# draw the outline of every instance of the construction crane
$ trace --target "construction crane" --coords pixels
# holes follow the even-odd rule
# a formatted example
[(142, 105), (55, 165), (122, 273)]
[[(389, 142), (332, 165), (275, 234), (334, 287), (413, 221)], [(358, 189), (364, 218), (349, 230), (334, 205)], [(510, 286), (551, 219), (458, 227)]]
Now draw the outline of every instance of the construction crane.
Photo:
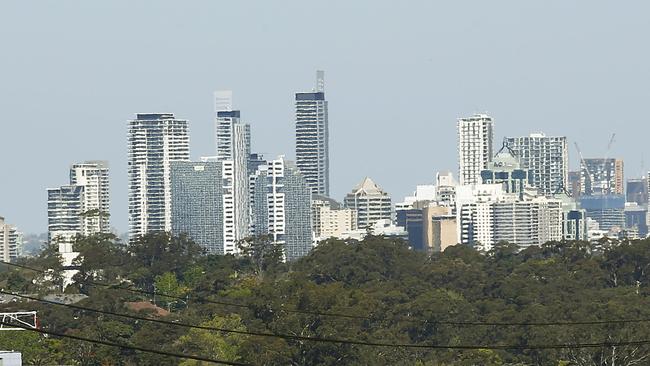
[[(612, 171), (608, 166), (608, 162), (610, 155), (611, 149), (614, 143), (615, 143), (616, 133), (612, 133), (611, 137), (608, 144), (603, 164), (607, 175), (606, 180), (607, 187), (606, 188), (606, 194), (612, 194), (612, 185), (611, 181), (612, 177), (611, 175)], [(616, 163), (614, 162), (611, 168), (614, 169), (616, 168)]]
[[(580, 148), (577, 142), (574, 142), (575, 147), (579, 155), (580, 159), (580, 167), (581, 165), (580, 173), (582, 177), (582, 171), (584, 169), (587, 174), (587, 178), (586, 176), (584, 180), (589, 179), (591, 186), (591, 172), (590, 172)], [(581, 184), (581, 191), (582, 189), (582, 183)], [(582, 178), (581, 177), (581, 182), (582, 180)]]

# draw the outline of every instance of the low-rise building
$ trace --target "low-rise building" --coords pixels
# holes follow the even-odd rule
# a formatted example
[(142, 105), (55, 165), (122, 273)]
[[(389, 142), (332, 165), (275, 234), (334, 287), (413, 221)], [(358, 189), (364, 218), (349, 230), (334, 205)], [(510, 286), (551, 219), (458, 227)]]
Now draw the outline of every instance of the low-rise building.
[(330, 198), (318, 195), (313, 195), (312, 202), (312, 216), (313, 230), (316, 241), (324, 240), (330, 238), (343, 238), (343, 234), (357, 229), (357, 219), (355, 210), (347, 208), (343, 208), (341, 204)]

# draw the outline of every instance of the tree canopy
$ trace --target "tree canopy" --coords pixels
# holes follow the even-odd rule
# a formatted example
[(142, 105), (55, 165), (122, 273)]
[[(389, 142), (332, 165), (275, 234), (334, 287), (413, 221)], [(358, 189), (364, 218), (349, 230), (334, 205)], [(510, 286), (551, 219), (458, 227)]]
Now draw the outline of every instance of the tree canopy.
[[(620, 343), (650, 339), (650, 296), (650, 240), (608, 243), (554, 242), (521, 250), (510, 243), (500, 243), (490, 253), (481, 254), (466, 246), (455, 246), (433, 256), (411, 250), (404, 241), (371, 235), (362, 241), (329, 240), (318, 245), (308, 257), (284, 264), (280, 248), (264, 237), (250, 238), (243, 242), (244, 257), (208, 255), (187, 237), (153, 233), (128, 244), (106, 235), (78, 239), (74, 248), (80, 252), (76, 282), (65, 291), (87, 295), (77, 306), (201, 326), (247, 332), (380, 343), (441, 346), (441, 349), (367, 346), (355, 344), (319, 342), (188, 328), (125, 318), (47, 304), (14, 302), (2, 305), (4, 311), (37, 309), (43, 329), (125, 344), (259, 365), (600, 365), (640, 365), (650, 363), (650, 345), (642, 342), (626, 345)], [(24, 332), (20, 338), (0, 338), (0, 345), (25, 352), (27, 364), (132, 365), (141, 364), (194, 365), (199, 363), (139, 352)], [(19, 293), (46, 295), (61, 291), (55, 280), (24, 268), (10, 268), (0, 273), (0, 287)], [(47, 249), (38, 257), (20, 262), (24, 265), (44, 269), (57, 268), (55, 251)], [(550, 345), (603, 344), (588, 348), (557, 348)], [(597, 323), (606, 320), (633, 320), (640, 321)], [(140, 309), (129, 304), (151, 304)], [(469, 346), (473, 349), (444, 348)]]

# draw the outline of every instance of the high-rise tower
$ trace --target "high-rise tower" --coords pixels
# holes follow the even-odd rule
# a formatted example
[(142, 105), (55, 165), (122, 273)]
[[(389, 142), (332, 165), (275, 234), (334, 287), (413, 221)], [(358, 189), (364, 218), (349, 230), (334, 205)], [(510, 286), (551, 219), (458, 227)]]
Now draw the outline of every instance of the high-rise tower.
[(567, 190), (568, 184), (568, 177), (569, 171), (567, 138), (563, 136), (547, 136), (542, 133), (533, 133), (528, 136), (516, 137), (505, 137), (504, 142), (514, 153), (519, 159), (522, 169), (530, 171), (529, 181), (531, 186), (537, 188), (542, 195), (550, 196), (563, 188)]
[(82, 230), (82, 235), (91, 235), (95, 233), (106, 233), (110, 232), (110, 220), (109, 169), (107, 161), (89, 161), (72, 165), (70, 169), (70, 185), (84, 186), (83, 205)]
[(459, 175), (460, 185), (476, 184), (481, 182), (481, 171), (488, 168), (488, 163), (492, 161), (493, 147), (493, 118), (485, 114), (476, 114), (468, 118), (458, 118), (457, 123), (458, 151)]
[(317, 71), (316, 85), (313, 92), (303, 92), (295, 94), (296, 121), (295, 127), (296, 135), (296, 164), (314, 194), (329, 196), (329, 152), (328, 103), (325, 99), (324, 86), (324, 71)]
[(129, 236), (132, 238), (152, 232), (171, 231), (171, 188), (170, 177), (171, 173), (170, 162), (175, 161), (189, 161), (189, 141), (188, 120), (177, 119), (172, 113), (152, 113), (148, 114), (137, 114), (136, 119), (129, 121), (128, 142), (129, 209)]
[(70, 168), (70, 177), (68, 185), (48, 189), (48, 231), (49, 241), (59, 243), (59, 253), (72, 253), (72, 245), (74, 237), (78, 235), (88, 236), (94, 234), (110, 232), (110, 220), (109, 211), (110, 207), (109, 188), (109, 170), (107, 161), (86, 161), (88, 162), (73, 164)]
[(283, 247), (285, 259), (289, 261), (302, 257), (308, 254), (312, 248), (312, 238), (311, 191), (304, 178), (294, 164), (281, 156), (277, 159), (270, 161), (265, 165), (259, 166), (256, 172), (252, 177), (251, 195), (252, 199), (251, 210), (255, 235), (270, 235), (273, 241)]
[(242, 122), (240, 118), (240, 111), (236, 110), (217, 111), (217, 153), (216, 160), (222, 164), (221, 171), (223, 187), (223, 236), (224, 254), (232, 254), (237, 252), (237, 242), (248, 236), (250, 223), (249, 186), (249, 170), (248, 165), (251, 154), (251, 142), (250, 125)]

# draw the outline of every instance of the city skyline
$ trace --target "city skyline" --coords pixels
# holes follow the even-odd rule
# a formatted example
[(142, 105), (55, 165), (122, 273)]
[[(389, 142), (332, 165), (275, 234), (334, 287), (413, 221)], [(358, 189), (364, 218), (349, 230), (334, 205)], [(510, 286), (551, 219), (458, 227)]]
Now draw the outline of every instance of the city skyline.
[[(341, 42), (340, 46), (316, 44), (299, 57), (275, 55), (261, 64), (255, 47), (266, 40), (273, 46), (292, 35), (302, 40), (308, 37), (290, 32), (309, 23), (298, 18), (285, 26), (269, 22), (274, 11), (261, 4), (250, 16), (259, 21), (253, 30), (241, 35), (247, 46), (224, 44), (227, 49), (242, 51), (247, 59), (239, 68), (203, 50), (211, 34), (229, 25), (210, 24), (207, 16), (172, 32), (158, 27), (160, 34), (145, 32), (146, 37), (128, 42), (127, 33), (112, 33), (98, 11), (85, 8), (86, 18), (61, 27), (55, 42), (39, 28), (20, 36), (23, 27), (8, 19), (1, 28), (9, 33), (7, 51), (18, 57), (0, 62), (2, 70), (11, 70), (0, 89), (0, 107), (4, 116), (3, 129), (11, 137), (0, 150), (10, 172), (28, 179), (0, 182), (0, 213), (26, 233), (46, 232), (45, 188), (65, 182), (67, 166), (77, 161), (108, 160), (111, 166), (111, 223), (122, 233), (127, 231), (126, 120), (141, 112), (169, 112), (190, 122), (191, 160), (214, 152), (212, 92), (226, 88), (234, 91), (236, 108), (244, 110), (255, 136), (252, 150), (270, 158), (282, 154), (293, 161), (293, 93), (304, 90), (316, 69), (326, 70), (330, 124), (331, 196), (339, 201), (363, 177), (370, 176), (395, 198), (406, 196), (416, 184), (434, 183), (436, 171), (456, 171), (455, 120), (480, 111), (494, 117), (496, 146), (506, 136), (525, 136), (536, 131), (568, 138), (571, 170), (578, 170), (578, 155), (571, 145), (578, 141), (586, 158), (604, 157), (609, 136), (616, 131), (617, 141), (609, 156), (625, 160), (626, 179), (641, 176), (642, 145), (650, 128), (643, 120), (643, 101), (647, 99), (648, 54), (636, 49), (647, 27), (637, 11), (629, 14), (625, 22), (607, 17), (608, 11), (629, 12), (625, 9), (592, 5), (592, 19), (578, 18), (581, 28), (571, 24), (580, 8), (558, 3), (546, 9), (517, 3), (513, 10), (519, 17), (487, 19), (478, 16), (499, 11), (479, 4), (469, 10), (449, 4), (449, 21), (435, 15), (430, 20), (412, 9), (393, 9), (380, 2), (373, 9), (382, 20), (394, 10), (399, 15), (412, 14), (416, 21), (401, 28), (392, 25), (374, 35), (364, 30)], [(170, 51), (187, 51), (198, 62), (195, 70), (168, 72), (187, 69), (182, 62), (148, 59), (147, 63), (123, 58), (124, 54), (137, 50), (144, 38), (145, 50), (168, 44)], [(33, 50), (24, 48), (23, 43), (47, 53), (50, 43), (70, 52), (45, 67)], [(130, 9), (126, 18), (142, 16), (144, 9), (119, 3), (99, 6), (99, 10), (114, 13)], [(326, 41), (337, 37), (332, 26), (317, 18), (316, 37)], [(340, 23), (344, 31), (352, 29), (354, 17), (363, 13), (363, 5), (354, 4)], [(35, 22), (45, 27), (63, 13), (53, 5), (50, 13), (34, 14)], [(571, 29), (563, 40), (546, 33), (544, 18), (555, 17), (556, 33)], [(460, 61), (454, 54), (473, 51), (487, 53), (481, 62)], [(444, 29), (466, 17), (475, 20), (451, 32), (453, 41), (444, 41)], [(507, 42), (498, 40), (514, 24), (521, 26), (521, 36)], [(552, 68), (533, 59), (541, 52), (563, 54), (562, 61), (544, 59)], [(384, 40), (404, 40), (394, 47), (401, 58), (391, 55), (380, 57), (386, 51)], [(602, 41), (625, 57), (606, 56), (597, 59)], [(520, 24), (518, 18), (539, 11), (542, 15), (527, 26)], [(28, 11), (25, 6), (5, 4), (3, 14)], [(340, 4), (324, 10), (324, 19), (338, 13), (347, 6)], [(163, 12), (154, 10), (148, 22), (156, 24), (165, 19)], [(125, 70), (124, 76), (103, 77), (101, 70)], [(85, 35), (76, 33), (76, 26), (97, 22)], [(91, 51), (81, 58), (77, 47), (83, 41)], [(363, 38), (362, 57), (350, 47)], [(296, 11), (321, 10), (318, 6), (300, 5)], [(435, 5), (417, 3), (416, 10), (435, 9)], [(610, 26), (621, 29), (617, 37), (606, 34)], [(240, 14), (246, 10), (235, 5), (223, 5)], [(198, 40), (185, 47), (183, 41), (192, 35)], [(369, 29), (378, 31), (380, 23), (371, 22)], [(269, 34), (256, 41), (266, 27)], [(214, 12), (220, 7), (203, 3)], [(182, 12), (199, 12), (191, 6)], [(22, 156), (15, 163), (10, 156)], [(555, 16), (556, 9), (566, 12)], [(415, 47), (419, 43), (433, 47)]]

